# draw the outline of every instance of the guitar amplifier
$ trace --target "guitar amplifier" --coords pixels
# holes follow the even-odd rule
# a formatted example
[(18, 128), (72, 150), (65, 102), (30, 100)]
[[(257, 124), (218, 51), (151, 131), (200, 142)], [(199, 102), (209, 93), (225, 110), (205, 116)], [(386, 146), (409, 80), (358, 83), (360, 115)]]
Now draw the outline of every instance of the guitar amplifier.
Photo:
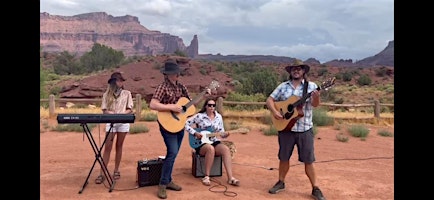
[[(205, 175), (205, 157), (195, 153), (196, 152), (192, 152), (192, 175), (197, 178), (198, 177), (204, 177)], [(220, 156), (215, 156), (214, 159), (213, 166), (212, 164), (211, 170), (209, 176), (212, 177), (218, 176), (222, 176), (222, 157)]]
[(160, 179), (162, 171), (162, 167), (164, 160), (159, 158), (157, 159), (153, 159), (147, 160), (149, 159), (140, 160), (138, 161), (137, 172), (137, 179), (138, 185), (139, 187), (157, 185), (159, 184)]

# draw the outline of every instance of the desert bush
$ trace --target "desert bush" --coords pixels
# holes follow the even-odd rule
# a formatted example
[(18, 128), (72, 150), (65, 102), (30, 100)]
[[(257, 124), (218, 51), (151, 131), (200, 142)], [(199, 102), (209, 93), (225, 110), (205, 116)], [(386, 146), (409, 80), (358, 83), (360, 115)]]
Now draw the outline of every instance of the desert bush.
[(150, 112), (148, 112), (143, 115), (142, 116), (140, 120), (141, 121), (157, 121), (157, 117), (158, 118), (156, 113)]
[(328, 115), (326, 109), (322, 108), (318, 108), (313, 110), (313, 115), (312, 119), (314, 124), (317, 126), (326, 126), (333, 125), (334, 123), (334, 119)]
[(145, 133), (149, 132), (149, 128), (146, 125), (142, 124), (131, 124), (130, 129), (130, 133), (133, 134), (141, 133)]
[(264, 113), (263, 117), (260, 118), (260, 121), (261, 123), (271, 125), (272, 123), (272, 118), (271, 114), (266, 113), (268, 114), (266, 114)]
[(360, 76), (357, 80), (357, 82), (358, 84), (363, 86), (364, 85), (370, 85), (372, 81), (370, 77), (368, 75), (364, 74)]
[[(83, 133), (83, 127), (79, 124), (59, 124), (51, 129), (53, 130), (51, 131), (60, 132), (78, 132)], [(89, 129), (93, 129), (96, 125), (97, 124), (88, 124)]]
[(362, 125), (353, 125), (348, 128), (348, 132), (354, 137), (357, 137), (362, 138), (362, 139), (367, 137), (369, 133), (369, 129)]
[(379, 130), (377, 133), (378, 135), (386, 137), (393, 137), (393, 133), (389, 131), (385, 130)]
[(269, 128), (266, 129), (262, 128), (261, 127), (261, 131), (265, 134), (263, 135), (269, 136), (274, 135), (278, 135), (278, 131), (277, 130), (274, 126), (270, 125)]
[(343, 133), (340, 133), (336, 135), (336, 139), (341, 142), (348, 142), (349, 141), (349, 137), (344, 135)]

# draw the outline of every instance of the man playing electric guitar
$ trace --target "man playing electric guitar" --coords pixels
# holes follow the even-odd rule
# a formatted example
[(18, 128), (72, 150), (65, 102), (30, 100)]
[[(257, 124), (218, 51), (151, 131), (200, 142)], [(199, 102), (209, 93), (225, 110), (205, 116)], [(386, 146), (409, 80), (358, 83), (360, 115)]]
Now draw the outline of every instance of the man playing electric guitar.
[[(174, 116), (179, 113), (186, 112), (185, 107), (181, 104), (177, 104), (178, 100), (182, 98), (183, 99), (190, 100), (190, 96), (186, 87), (178, 81), (181, 71), (176, 61), (177, 60), (167, 60), (160, 72), (164, 75), (164, 80), (161, 84), (157, 86), (149, 105), (150, 109), (156, 110), (159, 112), (167, 112)], [(182, 187), (176, 184), (172, 180), (172, 174), (174, 163), (180, 149), (184, 134), (184, 127), (185, 121), (181, 123), (181, 128), (176, 131), (170, 131), (164, 128), (162, 124), (167, 122), (158, 120), (160, 131), (167, 149), (165, 159), (162, 168), (161, 176), (159, 184), (157, 196), (162, 199), (166, 199), (167, 197), (166, 189), (178, 191), (182, 190)], [(201, 98), (195, 98), (195, 102), (188, 102), (194, 105), (200, 102)], [(208, 95), (211, 91), (207, 91)]]
[(295, 97), (299, 98), (306, 94), (310, 93), (310, 97), (293, 109), (299, 109), (302, 114), (303, 115), (298, 117), (294, 123), (282, 130), (278, 131), (278, 138), (279, 150), (278, 154), (279, 164), (278, 182), (270, 189), (268, 193), (275, 194), (285, 189), (285, 179), (290, 167), (289, 161), (295, 146), (297, 146), (298, 154), (298, 160), (304, 163), (305, 167), (305, 172), (308, 177), (312, 187), (312, 196), (316, 199), (325, 200), (323, 195), (317, 184), (315, 170), (313, 164), (315, 160), (314, 147), (314, 140), (312, 114), (313, 116), (313, 108), (318, 106), (320, 103), (320, 92), (316, 83), (308, 81), (306, 75), (309, 71), (310, 67), (297, 59), (295, 63), (285, 68), (290, 75), (289, 80), (282, 83), (277, 86), (267, 99), (266, 102), (268, 108), (276, 120), (286, 120), (291, 113), (276, 108), (275, 104), (276, 102), (285, 101), (290, 98)]

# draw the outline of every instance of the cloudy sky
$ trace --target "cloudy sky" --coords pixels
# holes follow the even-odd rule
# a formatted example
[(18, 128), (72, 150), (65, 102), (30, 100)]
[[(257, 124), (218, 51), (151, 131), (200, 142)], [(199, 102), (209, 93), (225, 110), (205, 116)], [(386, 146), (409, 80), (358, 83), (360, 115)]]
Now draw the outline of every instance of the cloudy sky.
[(388, 42), (394, 40), (394, 0), (40, 0), (40, 12), (46, 12), (52, 15), (70, 16), (92, 12), (104, 12), (115, 17), (129, 15), (138, 17), (140, 24), (149, 29), (181, 37), (185, 45), (189, 45), (194, 35), (198, 35), (199, 45), (199, 54), (246, 55), (267, 55), (284, 56), (302, 59), (315, 58), (323, 63), (335, 59), (350, 59), (354, 62), (374, 55), (380, 52), (387, 46)]

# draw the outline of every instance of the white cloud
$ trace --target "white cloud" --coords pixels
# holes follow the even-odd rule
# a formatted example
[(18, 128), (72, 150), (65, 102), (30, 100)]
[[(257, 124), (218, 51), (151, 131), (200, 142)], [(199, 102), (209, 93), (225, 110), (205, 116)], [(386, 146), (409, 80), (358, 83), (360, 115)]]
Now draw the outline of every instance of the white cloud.
[(181, 37), (188, 46), (194, 35), (198, 35), (199, 43), (199, 53), (228, 54), (289, 56), (302, 59), (315, 58), (323, 62), (335, 59), (349, 59), (358, 60), (377, 54), (386, 47), (389, 41), (394, 40), (394, 0), (363, 0), (353, 1), (331, 0), (221, 0), (217, 1), (207, 0), (94, 0), (40, 0), (40, 11), (55, 15), (69, 16), (91, 12), (103, 12), (115, 16), (131, 15), (138, 17), (141, 25), (151, 30), (156, 30)]

